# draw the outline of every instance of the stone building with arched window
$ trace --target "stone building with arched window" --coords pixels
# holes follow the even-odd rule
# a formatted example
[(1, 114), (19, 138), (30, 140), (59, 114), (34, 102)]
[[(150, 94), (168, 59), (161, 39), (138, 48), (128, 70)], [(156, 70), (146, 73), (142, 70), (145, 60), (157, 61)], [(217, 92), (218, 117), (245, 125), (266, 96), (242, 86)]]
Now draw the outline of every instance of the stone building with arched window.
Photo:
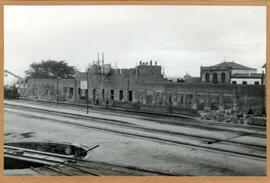
[(225, 61), (221, 63), (216, 65), (205, 67), (206, 66), (201, 66), (200, 71), (200, 77), (202, 82), (211, 83), (216, 83), (214, 84), (223, 83), (231, 83), (231, 79), (235, 76), (233, 75), (245, 74), (249, 74), (247, 75), (253, 74), (257, 72), (257, 69), (252, 68), (245, 66), (239, 64), (234, 62), (225, 62)]

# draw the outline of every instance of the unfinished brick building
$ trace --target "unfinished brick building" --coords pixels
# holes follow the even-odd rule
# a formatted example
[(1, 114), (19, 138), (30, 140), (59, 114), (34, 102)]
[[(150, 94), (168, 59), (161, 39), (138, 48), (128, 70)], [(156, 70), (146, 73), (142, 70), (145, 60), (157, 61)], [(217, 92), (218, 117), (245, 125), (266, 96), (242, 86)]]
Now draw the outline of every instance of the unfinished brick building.
[[(230, 84), (230, 75), (224, 77), (226, 82), (205, 82), (205, 69), (201, 69), (202, 82), (173, 82), (165, 79), (160, 65), (151, 61), (148, 63), (141, 62), (137, 67), (126, 69), (112, 68), (110, 64), (104, 64), (104, 62), (97, 61), (90, 66), (86, 72), (78, 72), (75, 79), (30, 79), (20, 87), (20, 92), (21, 96), (80, 103), (86, 103), (87, 98), (90, 104), (95, 105), (110, 106), (152, 111), (160, 112), (183, 113), (194, 113), (198, 110), (210, 110), (225, 109), (237, 111), (246, 111), (250, 108), (260, 113), (265, 106), (265, 85), (240, 85)], [(222, 79), (222, 72), (218, 78)]]

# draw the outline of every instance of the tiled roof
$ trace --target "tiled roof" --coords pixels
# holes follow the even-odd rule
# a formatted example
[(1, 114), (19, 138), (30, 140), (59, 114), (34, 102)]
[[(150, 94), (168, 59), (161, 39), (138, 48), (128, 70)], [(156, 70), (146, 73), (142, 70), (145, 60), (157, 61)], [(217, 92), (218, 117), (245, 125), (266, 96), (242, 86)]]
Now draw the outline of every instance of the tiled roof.
[(245, 66), (239, 64), (234, 62), (222, 62), (222, 63), (215, 65), (211, 66), (211, 68), (228, 68), (242, 70), (257, 70), (254, 68), (252, 68)]

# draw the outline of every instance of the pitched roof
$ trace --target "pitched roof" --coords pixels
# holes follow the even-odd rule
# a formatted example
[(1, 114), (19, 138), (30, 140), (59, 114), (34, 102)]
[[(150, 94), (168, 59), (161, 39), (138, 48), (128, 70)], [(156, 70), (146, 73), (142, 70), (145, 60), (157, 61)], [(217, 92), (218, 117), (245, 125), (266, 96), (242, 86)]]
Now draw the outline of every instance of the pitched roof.
[(222, 63), (215, 65), (211, 66), (211, 68), (228, 68), (242, 70), (257, 70), (254, 68), (252, 68), (245, 66), (239, 64), (234, 62), (222, 62)]

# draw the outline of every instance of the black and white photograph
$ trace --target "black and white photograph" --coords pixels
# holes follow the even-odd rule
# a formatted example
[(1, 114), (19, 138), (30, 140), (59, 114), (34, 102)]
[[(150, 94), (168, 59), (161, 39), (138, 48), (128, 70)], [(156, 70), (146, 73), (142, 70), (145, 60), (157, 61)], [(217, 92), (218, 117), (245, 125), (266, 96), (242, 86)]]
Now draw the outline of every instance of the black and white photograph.
[(4, 176), (266, 176), (266, 79), (267, 67), (266, 46), (267, 10), (266, 6), (163, 5), (4, 5), (4, 146)]

